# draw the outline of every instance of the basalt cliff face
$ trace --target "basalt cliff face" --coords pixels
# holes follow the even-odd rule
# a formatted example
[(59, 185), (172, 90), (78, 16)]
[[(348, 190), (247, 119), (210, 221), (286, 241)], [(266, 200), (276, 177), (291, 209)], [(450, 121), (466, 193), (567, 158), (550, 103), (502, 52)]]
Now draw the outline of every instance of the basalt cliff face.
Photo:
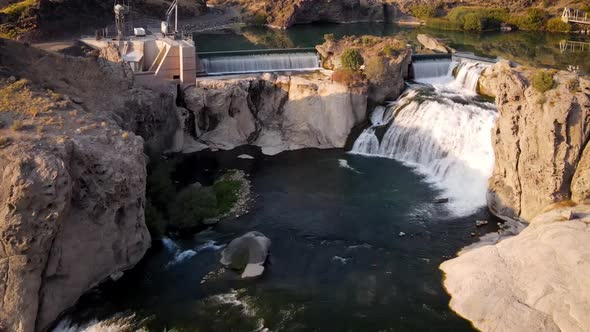
[(82, 293), (109, 277), (135, 265), (150, 246), (150, 236), (144, 222), (146, 163), (143, 151), (144, 139), (130, 131), (136, 131), (152, 142), (166, 130), (175, 129), (169, 119), (176, 112), (173, 93), (158, 94), (134, 87), (129, 68), (122, 64), (98, 58), (73, 58), (44, 52), (16, 43), (0, 39), (0, 316), (0, 330), (20, 332), (45, 331), (64, 310), (74, 304)]
[[(199, 81), (196, 87), (187, 88), (184, 95), (187, 110), (184, 123), (184, 131), (201, 143), (200, 148), (207, 146), (222, 149), (230, 149), (240, 145), (249, 144), (261, 146), (266, 154), (275, 154), (282, 151), (313, 147), (318, 148), (344, 147), (351, 128), (365, 120), (367, 105), (366, 91), (362, 89), (351, 89), (344, 85), (332, 82), (328, 76), (317, 73), (304, 76), (278, 76), (269, 74), (234, 80), (207, 80)], [(185, 143), (185, 151), (199, 148), (199, 144), (190, 144), (188, 139)]]
[(496, 160), (493, 175), (489, 182), (488, 204), (491, 211), (499, 217), (529, 221), (542, 212), (544, 208), (553, 203), (571, 200), (576, 203), (588, 203), (590, 191), (589, 167), (590, 151), (587, 145), (590, 138), (590, 80), (567, 72), (557, 72), (554, 76), (555, 83), (552, 89), (542, 94), (533, 87), (532, 80), (535, 70), (523, 67), (513, 68), (507, 63), (500, 63), (487, 70), (480, 82), (482, 92), (495, 96), (500, 115), (492, 135)]

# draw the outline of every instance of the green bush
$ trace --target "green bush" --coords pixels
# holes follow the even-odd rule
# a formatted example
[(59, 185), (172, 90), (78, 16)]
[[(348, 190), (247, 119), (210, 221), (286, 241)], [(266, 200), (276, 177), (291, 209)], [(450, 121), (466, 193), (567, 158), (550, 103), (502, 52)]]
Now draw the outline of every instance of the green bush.
[(571, 30), (571, 25), (568, 23), (564, 22), (559, 18), (555, 17), (557, 18), (552, 18), (547, 21), (546, 28), (547, 31), (556, 32), (570, 32)]
[(479, 16), (473, 13), (468, 13), (470, 14), (465, 15), (464, 20), (463, 29), (469, 31), (479, 31), (483, 30), (483, 25), (482, 21)]
[(191, 186), (181, 191), (173, 202), (173, 204), (170, 209), (170, 225), (177, 228), (190, 228), (199, 226), (205, 219), (214, 217), (220, 214), (217, 205), (217, 199), (215, 193), (205, 188), (200, 188), (195, 186)]
[(7, 15), (10, 21), (14, 21), (18, 20), (22, 13), (29, 8), (34, 6), (37, 5), (37, 0), (23, 0), (25, 1), (20, 1), (7, 6), (7, 7), (0, 9), (0, 13)]
[(340, 58), (343, 68), (353, 71), (358, 71), (364, 63), (364, 59), (360, 53), (357, 49), (346, 49), (342, 54)]
[(416, 17), (423, 20), (434, 17), (436, 14), (437, 7), (435, 6), (423, 5), (416, 5), (409, 8), (412, 14)]
[(452, 22), (446, 19), (437, 18), (433, 18), (426, 21), (427, 26), (435, 29), (444, 30), (459, 31), (463, 29), (463, 25), (459, 25), (458, 23)]
[(553, 75), (552, 73), (547, 71), (541, 70), (536, 73), (533, 77), (533, 81), (532, 81), (534, 89), (538, 91), (539, 92), (543, 93), (552, 89), (555, 83), (554, 80)]
[(217, 200), (217, 204), (220, 214), (223, 214), (229, 212), (237, 201), (238, 199), (238, 194), (241, 187), (241, 182), (222, 178), (222, 179), (216, 182), (213, 187)]
[(399, 55), (399, 51), (395, 48), (390, 45), (386, 45), (383, 49), (382, 51), (383, 55), (390, 58)]
[(530, 8), (524, 16), (517, 17), (511, 20), (511, 23), (515, 25), (520, 29), (525, 30), (536, 31), (540, 31), (544, 29), (546, 23), (549, 16), (547, 12), (543, 10), (536, 8)]

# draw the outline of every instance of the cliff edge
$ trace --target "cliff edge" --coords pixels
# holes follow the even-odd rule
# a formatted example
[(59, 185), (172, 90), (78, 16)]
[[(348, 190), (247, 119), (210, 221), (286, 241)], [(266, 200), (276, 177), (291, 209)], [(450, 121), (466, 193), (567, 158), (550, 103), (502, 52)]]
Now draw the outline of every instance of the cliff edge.
[(150, 237), (144, 221), (146, 162), (143, 151), (145, 140), (132, 131), (140, 132), (148, 141), (157, 136), (156, 130), (169, 126), (170, 112), (176, 112), (173, 93), (160, 94), (134, 87), (131, 73), (126, 65), (99, 57), (76, 58), (44, 52), (19, 43), (0, 39), (0, 330), (24, 332), (45, 331), (60, 314), (75, 303), (82, 293), (109, 277), (135, 265), (150, 246)]

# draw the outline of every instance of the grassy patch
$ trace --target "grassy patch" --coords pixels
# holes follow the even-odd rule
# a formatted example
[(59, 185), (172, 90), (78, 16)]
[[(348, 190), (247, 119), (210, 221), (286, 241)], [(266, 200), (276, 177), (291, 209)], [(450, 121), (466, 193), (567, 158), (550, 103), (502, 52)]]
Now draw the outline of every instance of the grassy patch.
[(568, 23), (564, 22), (559, 18), (552, 18), (547, 21), (546, 28), (547, 31), (556, 32), (570, 32), (571, 30), (571, 25)]
[(170, 209), (170, 221), (171, 225), (177, 228), (190, 228), (199, 226), (205, 219), (214, 217), (219, 215), (220, 213), (217, 203), (216, 195), (211, 191), (201, 187), (194, 186), (190, 186), (179, 193), (174, 201), (173, 209)]
[(0, 9), (0, 13), (7, 15), (11, 21), (15, 21), (20, 17), (23, 12), (29, 8), (34, 6), (37, 5), (37, 0), (25, 0), (23, 1), (17, 2), (10, 5), (2, 9)]
[(412, 14), (413, 15), (418, 18), (424, 20), (434, 17), (435, 17), (438, 7), (437, 5), (414, 5), (409, 8)]
[(241, 188), (241, 182), (234, 180), (230, 180), (225, 177), (215, 183), (213, 187), (217, 200), (217, 206), (221, 214), (224, 214), (230, 211), (236, 203), (238, 199), (238, 195)]
[(543, 93), (552, 89), (555, 83), (553, 76), (554, 76), (552, 72), (542, 70), (541, 71), (537, 71), (533, 77), (532, 83), (535, 90), (539, 92)]

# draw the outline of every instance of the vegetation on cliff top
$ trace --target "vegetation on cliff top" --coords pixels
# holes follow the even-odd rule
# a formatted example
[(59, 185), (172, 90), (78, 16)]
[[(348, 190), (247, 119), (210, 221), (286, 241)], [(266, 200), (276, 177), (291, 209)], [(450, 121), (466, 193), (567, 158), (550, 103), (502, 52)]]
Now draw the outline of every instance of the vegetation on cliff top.
[(555, 84), (554, 77), (554, 72), (543, 70), (538, 70), (533, 77), (532, 82), (534, 89), (539, 92), (543, 93), (552, 89)]
[[(559, 18), (550, 19), (548, 12), (539, 8), (529, 8), (524, 14), (518, 15), (513, 14), (504, 8), (495, 8), (464, 6), (454, 7), (445, 17), (440, 17), (430, 16), (424, 19), (429, 27), (445, 30), (476, 31), (484, 31), (499, 30), (502, 25), (507, 25), (515, 27), (521, 30), (538, 31), (556, 31), (565, 32), (571, 29), (570, 24), (559, 21)], [(435, 12), (434, 6), (431, 12)]]

